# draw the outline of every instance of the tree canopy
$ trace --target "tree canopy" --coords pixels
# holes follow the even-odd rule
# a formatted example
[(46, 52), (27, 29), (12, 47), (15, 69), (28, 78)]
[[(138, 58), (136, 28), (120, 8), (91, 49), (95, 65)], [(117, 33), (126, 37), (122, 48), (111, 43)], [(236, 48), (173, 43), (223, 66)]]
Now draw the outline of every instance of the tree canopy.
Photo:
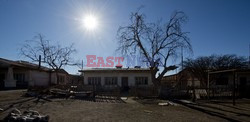
[(202, 85), (205, 85), (207, 80), (207, 75), (208, 71), (219, 70), (234, 69), (238, 69), (245, 68), (247, 65), (247, 58), (242, 56), (239, 56), (231, 54), (226, 54), (228, 55), (220, 55), (202, 56), (198, 57), (195, 59), (193, 59), (189, 58), (184, 61), (184, 69), (186, 69), (190, 72), (201, 81)]
[[(181, 48), (186, 49), (191, 52), (192, 51), (192, 47), (190, 43), (190, 39), (188, 37), (188, 32), (183, 31), (182, 27), (187, 21), (187, 17), (184, 12), (180, 11), (175, 11), (172, 15), (168, 21), (163, 24), (161, 22), (149, 23), (146, 22), (146, 16), (138, 11), (131, 14), (130, 18), (130, 22), (127, 26), (123, 26), (119, 28), (118, 32), (118, 36), (119, 40), (118, 43), (119, 45), (118, 50), (123, 54), (139, 54), (143, 56), (150, 67), (152, 76), (152, 80), (155, 85), (160, 85), (162, 77), (169, 71), (178, 68), (174, 65), (168, 65), (168, 60), (177, 56), (178, 52)], [(159, 71), (160, 66), (163, 67), (163, 71)], [(156, 78), (156, 72), (159, 72), (159, 74)]]

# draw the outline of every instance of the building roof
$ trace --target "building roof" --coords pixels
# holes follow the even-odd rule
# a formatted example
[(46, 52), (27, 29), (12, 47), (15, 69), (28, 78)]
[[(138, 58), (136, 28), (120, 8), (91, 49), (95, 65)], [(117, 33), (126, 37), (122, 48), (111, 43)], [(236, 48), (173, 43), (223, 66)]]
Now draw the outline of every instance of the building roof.
[(163, 78), (175, 77), (179, 74), (173, 74), (169, 75), (163, 76)]
[[(34, 69), (38, 69), (39, 67), (39, 65), (37, 64), (32, 63), (27, 61), (19, 60), (20, 61), (15, 61), (15, 62), (24, 66), (24, 67), (28, 67)], [(40, 69), (43, 70), (47, 71), (52, 70), (50, 68), (42, 66), (40, 66)]]
[[(26, 61), (21, 60), (17, 61), (7, 60), (9, 59), (0, 58), (0, 67), (5, 67), (14, 66), (27, 69), (39, 70), (48, 71), (53, 71), (52, 69), (47, 67), (41, 66), (40, 65), (40, 69), (38, 64), (37, 64)], [(63, 69), (59, 69), (58, 72), (60, 73), (64, 73), (69, 74)]]
[(243, 72), (248, 73), (250, 72), (250, 69), (226, 69), (224, 70), (217, 70), (209, 71), (209, 74), (224, 73), (229, 72), (235, 72), (240, 73), (238, 72), (243, 73), (245, 73)]
[[(214, 74), (223, 73), (230, 72), (245, 73), (250, 73), (250, 69), (223, 69), (219, 70), (214, 70), (207, 72), (210, 74)], [(178, 73), (165, 76), (162, 78), (166, 78), (175, 77), (186, 71), (189, 72), (187, 69), (184, 69), (178, 72)]]
[(150, 71), (150, 69), (148, 68), (91, 68), (87, 69), (83, 69), (78, 71), (81, 72), (108, 72), (117, 71), (121, 72), (134, 71), (139, 71), (137, 72), (146, 71)]
[[(36, 70), (40, 67), (38, 66), (40, 65), (29, 62), (20, 60), (18, 61), (14, 61), (2, 58), (0, 58), (0, 66), (2, 67), (6, 67), (13, 66), (29, 69), (36, 69)], [(41, 66), (39, 70), (41, 70), (48, 71), (52, 69), (42, 66)]]
[(25, 66), (14, 61), (2, 58), (0, 58), (0, 65), (1, 67), (13, 65), (18, 66)]
[(56, 72), (61, 73), (69, 74), (66, 70), (62, 69), (60, 69)]

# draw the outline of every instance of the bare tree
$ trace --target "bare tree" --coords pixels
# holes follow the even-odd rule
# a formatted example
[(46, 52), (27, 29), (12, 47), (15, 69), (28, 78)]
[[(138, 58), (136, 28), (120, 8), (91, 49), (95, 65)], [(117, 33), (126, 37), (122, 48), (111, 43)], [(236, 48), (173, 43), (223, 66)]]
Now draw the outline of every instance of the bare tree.
[[(145, 61), (149, 64), (152, 76), (153, 83), (157, 86), (161, 85), (161, 80), (168, 71), (173, 70), (178, 67), (174, 65), (168, 65), (167, 63), (169, 59), (177, 56), (178, 50), (182, 48), (188, 51), (192, 52), (192, 47), (190, 43), (189, 39), (187, 35), (189, 33), (182, 31), (182, 26), (187, 20), (187, 16), (181, 11), (175, 11), (170, 18), (165, 24), (161, 24), (161, 22), (151, 23), (145, 23), (145, 15), (140, 13), (138, 11), (131, 14), (130, 20), (130, 24), (124, 27), (120, 27), (118, 31), (119, 45), (118, 50), (122, 52), (122, 54), (140, 53), (144, 58), (145, 56)], [(159, 66), (163, 67), (163, 71), (159, 71)], [(158, 76), (155, 75), (159, 72)]]
[(36, 34), (38, 35), (34, 36), (33, 40), (27, 40), (25, 44), (21, 47), (20, 52), (21, 55), (26, 57), (29, 59), (33, 62), (39, 62), (39, 56), (41, 56), (41, 63), (43, 63), (47, 65), (53, 69), (56, 73), (56, 76), (58, 76), (58, 72), (63, 66), (72, 65), (77, 65), (75, 64), (72, 58), (72, 54), (76, 53), (76, 48), (75, 50), (72, 43), (70, 46), (63, 47), (59, 44), (56, 44), (52, 45), (50, 40), (46, 40), (44, 36), (40, 34)]
[(195, 59), (186, 59), (184, 62), (184, 68), (188, 70), (191, 73), (197, 78), (201, 81), (201, 85), (204, 86), (206, 86), (207, 80), (207, 76), (208, 70), (218, 70), (235, 69), (239, 69), (247, 67), (247, 60), (245, 57), (229, 54), (227, 55), (220, 55), (202, 56)]

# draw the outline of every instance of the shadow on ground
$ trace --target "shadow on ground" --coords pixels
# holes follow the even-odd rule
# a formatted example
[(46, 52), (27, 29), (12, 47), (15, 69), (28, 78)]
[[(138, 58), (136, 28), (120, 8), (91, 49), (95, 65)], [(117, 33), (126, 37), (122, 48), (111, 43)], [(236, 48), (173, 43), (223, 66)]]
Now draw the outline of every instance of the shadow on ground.
[(122, 100), (122, 99), (114, 97), (106, 96), (96, 96), (95, 98), (91, 97), (68, 97), (70, 98), (62, 97), (58, 97), (52, 96), (48, 98), (52, 100), (55, 99), (65, 99), (65, 100), (69, 99), (83, 101), (93, 102), (97, 102), (98, 104), (98, 102), (109, 103), (127, 103)]
[(226, 120), (229, 121), (239, 122), (243, 120), (240, 119), (240, 117), (249, 118), (246, 120), (250, 120), (250, 113), (249, 115), (250, 111), (246, 109), (243, 107), (241, 108), (233, 106), (228, 105), (227, 106), (228, 102), (218, 101), (219, 102), (213, 101), (202, 103), (203, 102), (194, 103), (190, 103), (184, 102), (180, 100), (174, 100), (174, 102), (185, 106), (192, 109), (205, 113), (209, 115), (218, 117)]

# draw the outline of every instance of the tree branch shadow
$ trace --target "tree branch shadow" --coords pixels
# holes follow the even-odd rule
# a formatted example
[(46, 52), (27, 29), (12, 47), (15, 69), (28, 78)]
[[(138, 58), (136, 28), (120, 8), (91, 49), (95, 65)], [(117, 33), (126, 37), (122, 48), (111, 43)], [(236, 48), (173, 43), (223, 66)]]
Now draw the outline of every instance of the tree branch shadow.
[(11, 103), (8, 107), (4, 108), (2, 112), (4, 112), (8, 110), (18, 104), (23, 104), (24, 103), (32, 100), (36, 98), (31, 97), (33, 98), (31, 98), (27, 99), (15, 102)]
[[(242, 116), (250, 117), (250, 115), (249, 114), (241, 113), (233, 111), (223, 109), (218, 107), (206, 105), (204, 104), (198, 104), (198, 106), (205, 107), (205, 108), (209, 108), (219, 110), (225, 112), (227, 112), (232, 113), (237, 115)], [(217, 104), (220, 105), (222, 104)], [(235, 106), (234, 108), (236, 108)]]
[(211, 111), (213, 110), (208, 110), (204, 108), (199, 107), (199, 105), (187, 103), (182, 102), (178, 100), (173, 101), (175, 102), (182, 105), (195, 110), (205, 113), (209, 115), (214, 116), (227, 120), (228, 121), (239, 122), (241, 121), (231, 118), (228, 117), (224, 114), (219, 112)]

